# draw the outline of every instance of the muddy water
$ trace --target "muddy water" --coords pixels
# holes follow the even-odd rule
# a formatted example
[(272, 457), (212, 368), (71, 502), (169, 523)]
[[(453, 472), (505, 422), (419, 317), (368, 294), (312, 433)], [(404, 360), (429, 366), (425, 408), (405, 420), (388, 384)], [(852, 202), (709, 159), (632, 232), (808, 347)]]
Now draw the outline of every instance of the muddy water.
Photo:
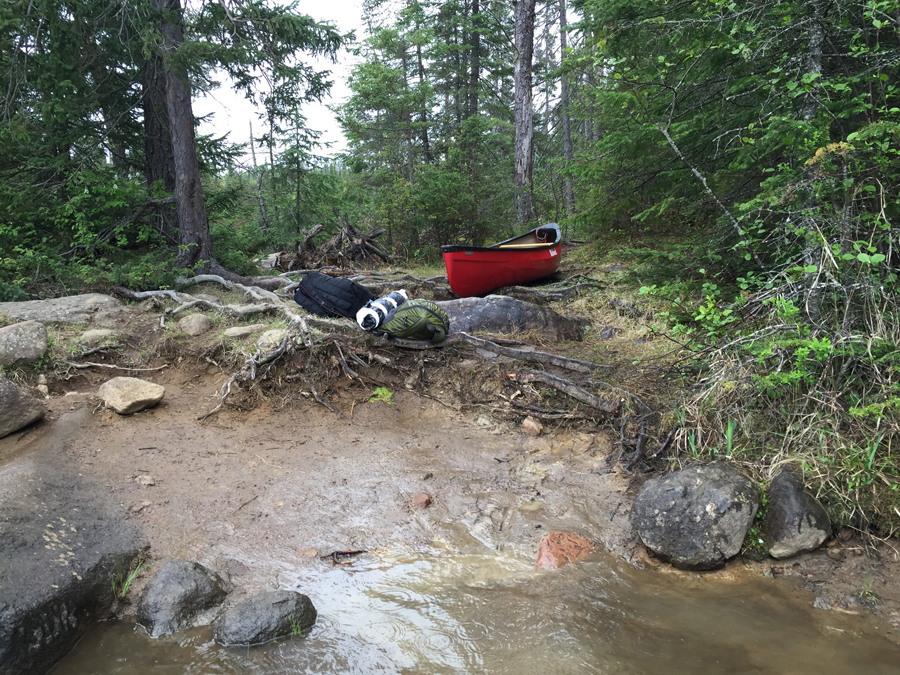
[(131, 623), (98, 625), (51, 675), (127, 675), (241, 673), (268, 675), (296, 673), (489, 673), (493, 675), (552, 675), (589, 673), (690, 675), (741, 674), (818, 675), (857, 673), (893, 675), (900, 673), (900, 642), (895, 631), (869, 618), (812, 609), (810, 595), (767, 580), (737, 584), (715, 584), (635, 570), (605, 554), (595, 554), (584, 563), (552, 573), (534, 569), (518, 558), (448, 554), (438, 549), (381, 551), (346, 568), (319, 567), (283, 568), (278, 577), (280, 586), (307, 592), (320, 612), (317, 623), (307, 635), (252, 649), (226, 649), (213, 643), (210, 629), (196, 629), (176, 638), (151, 640)]

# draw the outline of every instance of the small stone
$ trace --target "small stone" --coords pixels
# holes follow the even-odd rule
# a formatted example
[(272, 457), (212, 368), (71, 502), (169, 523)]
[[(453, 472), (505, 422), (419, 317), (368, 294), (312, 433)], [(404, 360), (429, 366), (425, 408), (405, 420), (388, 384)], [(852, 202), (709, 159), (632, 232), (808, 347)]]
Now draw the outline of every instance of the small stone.
[(845, 542), (850, 540), (853, 536), (854, 532), (852, 528), (848, 527), (843, 527), (840, 532), (839, 537), (841, 541)]
[(140, 475), (134, 480), (138, 483), (145, 486), (153, 486), (156, 484), (155, 480), (152, 476), (146, 475)]
[(816, 597), (813, 606), (818, 609), (825, 610), (827, 611), (832, 609), (831, 605), (825, 600), (821, 597)]
[(237, 326), (229, 328), (224, 331), (224, 336), (227, 338), (243, 338), (257, 333), (266, 328), (265, 324), (258, 323), (244, 326)]
[(104, 339), (109, 338), (115, 335), (115, 331), (110, 329), (92, 329), (83, 333), (79, 339), (80, 342), (89, 345), (100, 344)]
[(257, 346), (264, 349), (274, 347), (278, 345), (287, 333), (287, 329), (273, 329), (265, 332), (260, 336), (256, 342)]
[(43, 397), (48, 398), (49, 396), (49, 387), (45, 384), (38, 384), (35, 388)]
[(600, 332), (600, 339), (605, 340), (609, 340), (615, 337), (615, 335), (618, 329), (612, 326), (604, 326)]
[(533, 436), (540, 436), (544, 427), (536, 420), (532, 416), (528, 416), (523, 422), (521, 428), (525, 434)]
[(197, 336), (212, 329), (214, 325), (210, 318), (204, 314), (198, 313), (194, 313), (186, 316), (179, 320), (178, 324), (180, 329), (189, 336)]
[(432, 478), (433, 478), (434, 474), (432, 472), (428, 472), (423, 475), (422, 480), (428, 480)]
[(413, 506), (417, 508), (423, 509), (428, 507), (432, 502), (432, 498), (426, 493), (421, 493), (416, 495), (413, 499)]
[(564, 532), (553, 532), (545, 536), (541, 543), (537, 553), (535, 567), (551, 570), (555, 570), (567, 563), (579, 562), (596, 549), (590, 542), (576, 535)]
[(105, 406), (121, 415), (128, 415), (156, 405), (161, 401), (165, 393), (165, 389), (163, 386), (136, 378), (126, 377), (116, 377), (101, 385), (97, 394), (103, 399)]
[(829, 559), (839, 562), (843, 560), (845, 556), (845, 551), (841, 548), (836, 547), (832, 548), (828, 548), (826, 551), (826, 554)]
[(39, 374), (37, 378), (37, 384), (40, 385), (46, 385), (49, 383), (45, 374)]

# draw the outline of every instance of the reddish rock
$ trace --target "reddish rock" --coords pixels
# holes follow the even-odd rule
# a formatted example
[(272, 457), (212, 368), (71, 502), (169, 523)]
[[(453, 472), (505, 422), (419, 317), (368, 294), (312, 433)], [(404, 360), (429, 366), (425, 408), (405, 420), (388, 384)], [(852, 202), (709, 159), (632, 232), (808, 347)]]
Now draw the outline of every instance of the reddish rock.
[(523, 432), (529, 435), (538, 436), (542, 433), (543, 426), (531, 416), (528, 416), (523, 422), (521, 427)]
[(584, 558), (596, 548), (588, 541), (576, 535), (564, 532), (553, 532), (544, 537), (538, 550), (535, 566), (543, 569), (554, 570), (567, 563), (578, 562)]
[(432, 498), (428, 494), (424, 493), (420, 493), (413, 498), (413, 506), (417, 508), (425, 508), (429, 506), (432, 502)]

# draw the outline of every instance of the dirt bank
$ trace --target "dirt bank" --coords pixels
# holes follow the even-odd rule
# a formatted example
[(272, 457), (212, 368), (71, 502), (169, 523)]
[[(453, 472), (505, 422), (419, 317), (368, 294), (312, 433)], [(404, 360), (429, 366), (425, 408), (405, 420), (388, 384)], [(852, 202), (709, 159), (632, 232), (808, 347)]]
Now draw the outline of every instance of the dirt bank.
[[(239, 348), (223, 346), (219, 337), (192, 339), (158, 329), (158, 318), (136, 306), (128, 317), (116, 321), (118, 347), (89, 357), (108, 366), (166, 369), (128, 372), (166, 386), (166, 396), (158, 407), (126, 418), (100, 408), (94, 394), (99, 384), (120, 372), (102, 367), (62, 369), (51, 387), (49, 419), (25, 434), (40, 434), (66, 411), (89, 409), (82, 432), (66, 445), (66, 452), (85, 472), (98, 477), (150, 542), (145, 573), (135, 582), (129, 597), (134, 599), (160, 563), (174, 557), (198, 560), (231, 579), (239, 597), (277, 585), (284, 566), (331, 565), (323, 556), (334, 551), (365, 549), (375, 556), (381, 547), (439, 545), (460, 553), (501, 550), (532, 561), (542, 536), (553, 530), (577, 533), (636, 565), (709, 582), (731, 582), (772, 574), (814, 593), (809, 602), (832, 611), (876, 614), (900, 628), (900, 561), (890, 544), (875, 549), (856, 539), (834, 542), (829, 549), (782, 562), (737, 560), (721, 571), (701, 575), (679, 572), (652, 558), (633, 536), (628, 519), (634, 478), (622, 471), (616, 433), (604, 419), (544, 420), (545, 431), (539, 438), (523, 434), (518, 419), (498, 413), (490, 399), (510, 384), (503, 378), (510, 362), (449, 347), (446, 354), (382, 354), (396, 360), (389, 372), (369, 373), (365, 383), (332, 376), (318, 392), (341, 416), (313, 400), (308, 386), (289, 378), (297, 364), (285, 363), (266, 391), (234, 391), (225, 410), (204, 420), (197, 419), (215, 407)], [(20, 434), (0, 445), (0, 462), (15, 452)], [(317, 367), (341, 375), (335, 360), (323, 355)], [(370, 400), (380, 381), (392, 401)], [(426, 509), (414, 506), (414, 497), (424, 492), (433, 500)], [(119, 609), (126, 614), (134, 609), (127, 603)]]

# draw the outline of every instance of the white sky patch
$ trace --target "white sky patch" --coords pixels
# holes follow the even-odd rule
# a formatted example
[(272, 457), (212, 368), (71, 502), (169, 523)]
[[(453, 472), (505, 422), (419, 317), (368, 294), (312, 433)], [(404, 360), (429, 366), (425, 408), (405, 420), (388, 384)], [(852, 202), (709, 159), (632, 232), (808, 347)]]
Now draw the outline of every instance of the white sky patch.
[[(255, 138), (264, 133), (265, 127), (258, 115), (259, 110), (241, 94), (232, 89), (226, 75), (218, 74), (223, 86), (210, 94), (193, 100), (194, 116), (213, 114), (212, 119), (201, 124), (200, 133), (221, 135), (227, 132), (232, 143), (249, 142), (251, 121)], [(331, 148), (320, 150), (319, 154), (332, 155), (346, 149), (346, 141), (334, 115), (326, 106), (344, 103), (349, 98), (350, 92), (347, 82), (354, 58), (345, 50), (340, 50), (336, 64), (328, 60), (301, 56), (303, 60), (318, 70), (330, 70), (332, 83), (330, 95), (320, 103), (307, 103), (301, 111), (306, 117), (309, 128), (322, 132), (321, 141), (332, 143)], [(316, 21), (333, 23), (342, 34), (355, 30), (357, 39), (363, 38), (362, 11), (362, 0), (331, 0), (325, 3), (314, 3), (305, 0), (298, 5), (298, 10), (312, 16)], [(260, 163), (267, 161), (257, 147), (257, 158)], [(249, 148), (245, 158), (250, 158)]]

